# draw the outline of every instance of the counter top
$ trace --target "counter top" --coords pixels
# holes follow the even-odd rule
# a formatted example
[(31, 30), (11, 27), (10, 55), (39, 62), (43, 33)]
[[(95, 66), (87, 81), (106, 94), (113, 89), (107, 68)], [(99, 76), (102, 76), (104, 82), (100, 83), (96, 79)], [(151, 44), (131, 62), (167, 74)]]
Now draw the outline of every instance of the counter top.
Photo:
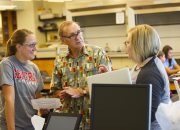
[(180, 59), (180, 52), (173, 52), (174, 58), (176, 59)]
[[(109, 57), (114, 58), (128, 58), (128, 54), (125, 52), (117, 52), (113, 51), (115, 52), (109, 52), (107, 53)], [(180, 52), (173, 52), (174, 58), (176, 59), (180, 59)]]
[[(43, 58), (45, 59), (48, 58), (46, 59), (50, 58), (54, 59), (56, 55), (56, 52), (53, 53), (53, 55), (51, 51), (49, 54), (49, 51), (44, 51), (44, 50), (40, 53), (38, 53), (38, 56), (36, 53), (36, 59), (43, 59)], [(109, 57), (114, 58), (128, 58), (128, 54), (125, 52), (120, 52), (112, 51), (107, 53)], [(175, 58), (176, 59), (180, 59), (180, 52), (175, 52), (173, 53)], [(51, 56), (50, 54), (51, 52)]]
[(124, 58), (122, 57), (127, 58), (128, 58), (128, 54), (124, 52), (117, 52), (113, 51), (115, 52), (109, 52), (107, 53), (109, 57), (114, 58)]

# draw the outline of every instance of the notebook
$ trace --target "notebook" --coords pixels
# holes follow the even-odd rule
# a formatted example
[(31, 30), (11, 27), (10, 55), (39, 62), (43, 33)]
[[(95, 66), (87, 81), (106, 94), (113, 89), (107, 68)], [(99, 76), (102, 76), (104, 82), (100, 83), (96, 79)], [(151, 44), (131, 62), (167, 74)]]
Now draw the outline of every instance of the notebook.
[(81, 114), (77, 114), (61, 113), (51, 112), (49, 115), (46, 123), (43, 130), (79, 130), (79, 126), (82, 118), (82, 115)]
[(87, 81), (89, 90), (90, 98), (91, 96), (92, 84), (132, 84), (130, 73), (128, 68), (123, 68), (121, 69), (109, 72), (98, 74), (87, 77)]

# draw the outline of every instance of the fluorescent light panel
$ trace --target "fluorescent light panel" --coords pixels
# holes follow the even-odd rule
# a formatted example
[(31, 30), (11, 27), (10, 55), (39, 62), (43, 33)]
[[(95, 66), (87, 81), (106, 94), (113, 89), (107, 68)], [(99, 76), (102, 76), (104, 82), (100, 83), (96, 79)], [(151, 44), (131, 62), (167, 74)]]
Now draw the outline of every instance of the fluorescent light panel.
[(15, 5), (0, 5), (0, 10), (9, 10), (16, 9), (17, 6)]
[(54, 2), (62, 2), (71, 1), (73, 0), (45, 0), (43, 1)]
[(23, 2), (28, 1), (41, 1), (54, 2), (60, 2), (73, 1), (71, 0), (10, 0), (13, 1), (25, 1)]
[(25, 1), (23, 2), (28, 1), (35, 1), (33, 0), (10, 0), (13, 1)]

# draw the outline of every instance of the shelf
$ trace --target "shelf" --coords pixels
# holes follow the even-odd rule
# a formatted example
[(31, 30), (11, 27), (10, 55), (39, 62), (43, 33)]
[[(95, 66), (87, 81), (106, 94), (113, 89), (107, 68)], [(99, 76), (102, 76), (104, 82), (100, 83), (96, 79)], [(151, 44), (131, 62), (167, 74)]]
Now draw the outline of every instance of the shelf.
[(109, 57), (114, 58), (127, 58), (128, 56), (128, 54), (124, 52), (109, 52), (107, 53)]
[(58, 29), (39, 29), (39, 28), (37, 29), (41, 32), (45, 32), (45, 33), (49, 32), (58, 31)]
[(176, 59), (180, 59), (180, 52), (173, 52), (174, 58)]
[(38, 27), (38, 29), (40, 32), (45, 34), (46, 41), (47, 43), (47, 38), (48, 32), (58, 32), (58, 29), (57, 28), (53, 29), (47, 29), (40, 27)]
[[(41, 27), (40, 25), (38, 28), (39, 31), (45, 34), (46, 40), (47, 42), (47, 38), (48, 32), (58, 32), (58, 28), (57, 24), (58, 20), (62, 21), (66, 20), (66, 17), (64, 16), (60, 17), (56, 16), (51, 16), (50, 14), (49, 18), (45, 19), (44, 17), (42, 20), (42, 17), (41, 19), (39, 15), (39, 20), (40, 22), (44, 22), (44, 25)], [(47, 25), (49, 26), (46, 26)]]
[(39, 15), (39, 21), (44, 22), (57, 20), (65, 20), (67, 18), (64, 16), (60, 17), (56, 17), (44, 19), (41, 19)]

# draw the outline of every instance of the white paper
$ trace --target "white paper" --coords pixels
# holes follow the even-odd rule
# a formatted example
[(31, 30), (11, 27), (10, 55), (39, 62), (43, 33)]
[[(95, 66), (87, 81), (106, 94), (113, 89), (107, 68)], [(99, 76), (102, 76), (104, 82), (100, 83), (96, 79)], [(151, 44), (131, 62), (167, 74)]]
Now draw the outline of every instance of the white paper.
[(116, 24), (124, 24), (124, 12), (117, 12), (116, 15)]
[(38, 110), (41, 109), (51, 109), (58, 108), (62, 105), (59, 98), (38, 98), (40, 99), (35, 99), (31, 100), (31, 101), (33, 108)]
[(131, 77), (130, 73), (128, 68), (123, 68), (121, 69), (109, 72), (98, 74), (90, 76), (87, 77), (87, 81), (89, 90), (90, 97), (91, 99), (92, 84), (96, 84), (94, 83), (99, 84), (132, 84)]
[(175, 80), (180, 80), (180, 76), (176, 77), (171, 78)]
[(180, 90), (178, 81), (175, 80), (174, 82), (175, 86), (176, 89), (180, 100)]
[(44, 125), (45, 119), (39, 116), (35, 115), (31, 118), (31, 120), (32, 124), (35, 129), (36, 130), (42, 130), (42, 129)]
[(66, 45), (60, 45), (57, 50), (57, 54), (62, 56), (66, 56), (69, 51), (68, 46)]
[(179, 126), (180, 118), (180, 101), (175, 101), (177, 102), (169, 103), (170, 104), (160, 103), (160, 106), (159, 104), (158, 108), (156, 112), (156, 116), (155, 114), (157, 120), (159, 124), (162, 129), (163, 130), (180, 130), (180, 124)]

